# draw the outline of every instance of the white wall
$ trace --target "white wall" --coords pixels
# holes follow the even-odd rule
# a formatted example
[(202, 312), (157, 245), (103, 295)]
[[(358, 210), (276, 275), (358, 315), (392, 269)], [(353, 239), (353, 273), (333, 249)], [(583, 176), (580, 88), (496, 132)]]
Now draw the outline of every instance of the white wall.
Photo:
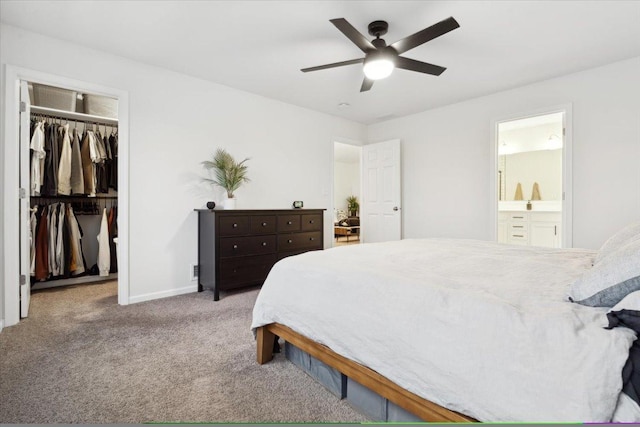
[(640, 58), (637, 57), (601, 67), (377, 124), (368, 127), (368, 142), (375, 142), (395, 138), (402, 139), (404, 237), (408, 238), (437, 236), (493, 239), (490, 194), (495, 190), (490, 186), (491, 166), (491, 121), (538, 109), (573, 103), (573, 243), (575, 247), (598, 248), (614, 231), (640, 218)]
[(347, 208), (348, 206), (346, 198), (352, 195), (356, 196), (360, 202), (360, 162), (346, 162), (336, 161), (334, 164), (334, 205), (336, 209), (342, 209), (348, 212)]
[[(290, 208), (292, 200), (302, 200), (307, 208), (329, 208), (332, 180), (333, 142), (337, 136), (355, 140), (364, 140), (365, 126), (162, 69), (4, 25), (0, 27), (0, 62), (128, 91), (130, 103), (130, 212), (130, 295), (133, 301), (159, 296), (175, 290), (195, 290), (195, 282), (189, 282), (189, 264), (197, 263), (197, 217), (193, 209), (203, 207), (207, 200), (221, 201), (221, 192), (215, 192), (199, 181), (204, 172), (199, 163), (212, 155), (216, 148), (223, 147), (239, 158), (250, 157), (248, 164), (251, 182), (237, 191), (238, 208)], [(325, 241), (332, 242), (331, 224), (326, 224)], [(332, 215), (328, 212), (324, 220), (330, 223)], [(4, 65), (0, 78), (4, 83)]]
[(502, 200), (514, 200), (517, 184), (520, 182), (524, 201), (532, 199), (532, 192), (534, 183), (538, 183), (541, 199), (547, 201), (551, 200), (562, 201), (562, 149), (555, 150), (544, 150), (515, 153), (500, 157), (505, 157), (505, 166), (503, 174), (503, 179), (506, 187), (505, 196)]

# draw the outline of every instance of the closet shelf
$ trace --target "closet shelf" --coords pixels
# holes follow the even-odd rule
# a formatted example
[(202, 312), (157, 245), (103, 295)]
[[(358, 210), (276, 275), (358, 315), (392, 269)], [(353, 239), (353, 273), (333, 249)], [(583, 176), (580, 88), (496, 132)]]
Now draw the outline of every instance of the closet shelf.
[(106, 125), (117, 126), (119, 120), (111, 118), (93, 115), (49, 108), (32, 105), (29, 110), (33, 114), (37, 114), (59, 118), (74, 120), (82, 122), (87, 122)]

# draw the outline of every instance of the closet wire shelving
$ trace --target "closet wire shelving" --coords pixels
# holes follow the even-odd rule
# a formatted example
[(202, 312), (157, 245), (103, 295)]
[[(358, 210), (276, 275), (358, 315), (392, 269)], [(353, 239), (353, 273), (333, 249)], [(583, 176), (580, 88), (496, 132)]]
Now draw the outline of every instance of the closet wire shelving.
[[(114, 128), (118, 128), (118, 120), (112, 118), (45, 107), (32, 105), (30, 107), (30, 114), (35, 116), (83, 123), (88, 129), (90, 125), (100, 125)], [(83, 274), (76, 277), (39, 281), (32, 284), (31, 289), (35, 290), (74, 285), (108, 281), (117, 279), (119, 273), (111, 273), (107, 276), (95, 276)], [(118, 195), (107, 195), (91, 197), (85, 196), (30, 196), (30, 199), (36, 201), (54, 201), (70, 203), (95, 203), (102, 207), (117, 205)]]

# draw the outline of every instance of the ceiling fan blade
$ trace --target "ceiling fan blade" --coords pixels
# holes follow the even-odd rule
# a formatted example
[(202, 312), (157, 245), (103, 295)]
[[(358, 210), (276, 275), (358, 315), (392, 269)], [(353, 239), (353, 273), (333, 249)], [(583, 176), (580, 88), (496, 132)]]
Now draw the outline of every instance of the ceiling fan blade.
[(365, 53), (376, 49), (374, 45), (363, 35), (352, 26), (348, 21), (343, 18), (338, 18), (336, 19), (331, 19), (330, 22), (334, 24), (342, 33), (361, 49)]
[(390, 45), (392, 47), (400, 54), (427, 42), (460, 27), (457, 21), (452, 16), (446, 19), (396, 42)]
[(395, 66), (402, 69), (424, 73), (438, 76), (444, 72), (446, 68), (432, 64), (419, 61), (403, 57), (397, 57), (396, 59)]
[(359, 58), (361, 59), (356, 59), (345, 61), (334, 63), (318, 66), (306, 68), (301, 69), (302, 72), (308, 72), (326, 69), (332, 68), (349, 65), (360, 63), (364, 62), (364, 58)]
[(360, 91), (361, 92), (369, 91), (373, 85), (374, 81), (375, 80), (369, 79), (365, 77), (362, 84)]

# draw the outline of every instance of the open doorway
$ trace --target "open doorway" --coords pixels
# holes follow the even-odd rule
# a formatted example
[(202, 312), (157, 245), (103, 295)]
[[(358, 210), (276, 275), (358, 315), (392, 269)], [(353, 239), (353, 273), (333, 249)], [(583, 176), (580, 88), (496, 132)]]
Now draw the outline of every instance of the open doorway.
[(559, 248), (568, 246), (566, 242), (570, 241), (570, 229), (565, 222), (570, 209), (565, 199), (566, 193), (570, 188), (567, 183), (570, 178), (568, 167), (570, 159), (567, 154), (568, 144), (566, 133), (566, 110), (561, 110), (501, 121), (496, 124), (496, 147), (497, 155), (496, 170), (497, 226), (497, 241), (501, 243)]
[[(128, 155), (128, 94), (124, 91), (40, 72), (7, 65), (5, 74), (7, 107), (5, 111), (7, 125), (4, 130), (3, 160), (7, 178), (4, 184), (4, 265), (2, 289), (4, 304), (4, 327), (18, 324), (20, 317), (28, 317), (32, 290), (41, 294), (73, 289), (75, 285), (96, 282), (108, 285), (114, 301), (128, 305), (128, 223), (127, 219)], [(100, 185), (88, 193), (77, 188), (79, 169), (101, 174)], [(90, 163), (102, 163), (81, 168), (85, 137), (91, 132), (94, 143), (89, 151)], [(110, 167), (117, 168), (117, 176), (104, 175), (105, 157), (111, 159)], [(47, 254), (33, 250), (33, 244), (39, 242), (48, 249), (55, 248)], [(58, 173), (46, 161), (58, 160)], [(47, 135), (50, 143), (54, 140), (59, 144), (56, 148), (47, 143)], [(41, 180), (32, 177), (39, 169)], [(80, 162), (76, 152), (74, 148), (80, 148)], [(98, 133), (104, 145), (98, 146)], [(74, 175), (74, 186), (67, 180)], [(108, 225), (102, 228), (103, 218)], [(118, 141), (109, 141), (112, 136)]]
[(334, 169), (333, 213), (334, 231), (333, 246), (359, 244), (361, 233), (360, 211), (361, 191), (361, 163), (362, 147), (334, 141)]

